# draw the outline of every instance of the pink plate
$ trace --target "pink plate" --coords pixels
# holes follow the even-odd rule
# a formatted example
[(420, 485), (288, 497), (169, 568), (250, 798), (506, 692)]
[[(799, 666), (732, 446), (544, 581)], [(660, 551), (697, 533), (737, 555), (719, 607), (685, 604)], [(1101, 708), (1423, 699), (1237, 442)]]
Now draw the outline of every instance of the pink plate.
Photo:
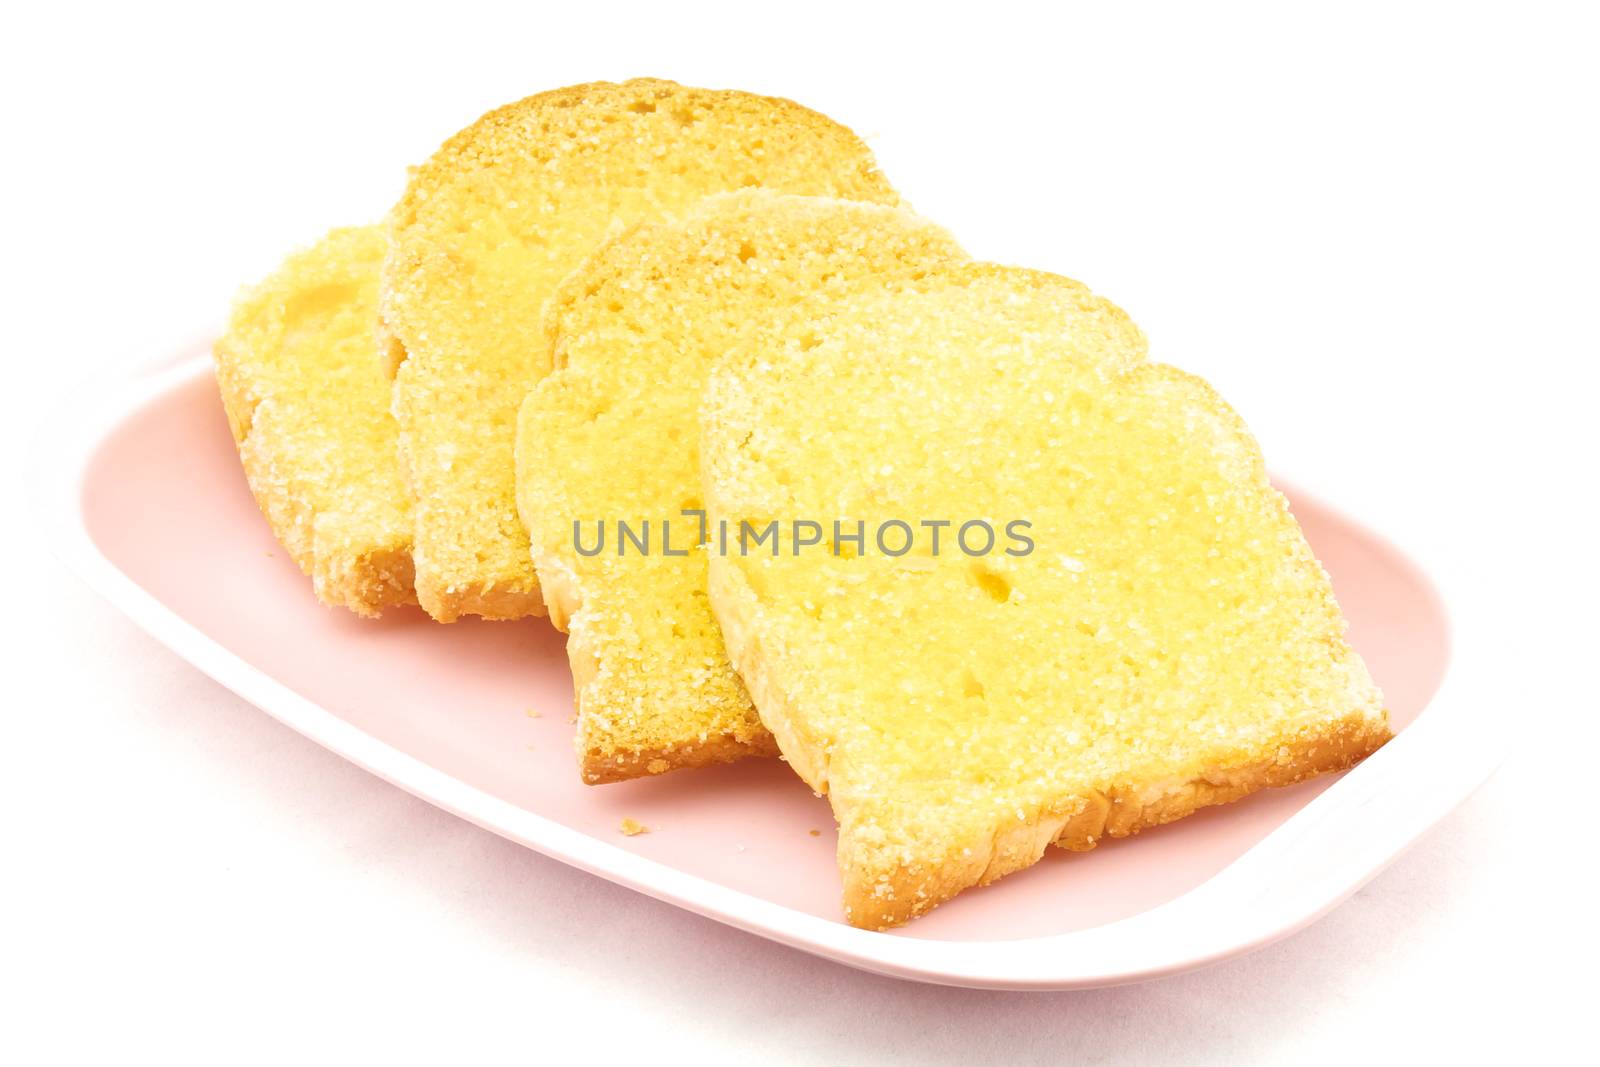
[[(1424, 575), (1396, 550), (1306, 494), (1290, 489), (1295, 512), (1333, 579), (1356, 645), (1387, 695), (1399, 738), (1354, 771), (1252, 798), (1084, 855), (1052, 850), (1035, 868), (966, 894), (895, 934), (858, 931), (841, 922), (829, 808), (776, 760), (601, 787), (580, 784), (571, 745), (572, 692), (560, 635), (542, 621), (437, 625), (410, 609), (373, 623), (321, 606), (270, 534), (244, 483), (207, 362), (202, 356), (122, 387), (86, 414), (80, 401), (41, 485), (63, 554), (94, 586), (180, 656), (287, 724), (395, 784), (486, 828), (605, 878), (790, 945), (881, 973), (951, 984), (1015, 988), (1069, 988), (1128, 981), (1200, 965), (1260, 946), (1308, 923), (1350, 894), (1485, 778), (1493, 766), (1473, 717), (1442, 706), (1442, 689), (1459, 690), (1443, 604)], [(624, 817), (646, 824), (650, 833), (627, 838), (618, 831)]]

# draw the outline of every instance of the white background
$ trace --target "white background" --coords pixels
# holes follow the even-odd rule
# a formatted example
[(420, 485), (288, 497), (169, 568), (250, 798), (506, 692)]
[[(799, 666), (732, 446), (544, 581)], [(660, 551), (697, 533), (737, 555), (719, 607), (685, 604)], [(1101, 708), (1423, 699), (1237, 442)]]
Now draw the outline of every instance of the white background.
[[(703, 10), (687, 4), (518, 6), (516, 16), (457, 2), (353, 11), (278, 2), (237, 9), (33, 9), (8, 14), (3, 35), (3, 379), (5, 699), (0, 1059), (20, 1062), (153, 1051), (176, 1060), (356, 1056), (648, 1061), (686, 1050), (702, 1061), (811, 1061), (1366, 1062), (1400, 1054), (1462, 1060), (1592, 1047), (1594, 923), (1595, 477), (1599, 33), (1581, 8), (1329, 7), (1324, 11), (972, 6), (877, 16), (863, 3)], [(331, 225), (379, 219), (413, 163), (483, 110), (542, 88), (645, 74), (793, 96), (856, 127), (915, 207), (951, 227), (975, 254), (1079, 276), (1132, 311), (1161, 357), (1208, 376), (1253, 425), (1273, 466), (1377, 525), (1447, 530), (1416, 550), (1465, 580), (1475, 621), (1495, 625), (1516, 696), (1499, 709), (1512, 756), (1496, 779), (1349, 903), (1290, 941), (1200, 973), (1123, 989), (1056, 995), (981, 993), (900, 984), (820, 962), (570, 871), (432, 809), (316, 748), (197, 674), (113, 613), (50, 558), (12, 487), (36, 431), (40, 401), (83, 379), (123, 375), (216, 328), (235, 289)]]

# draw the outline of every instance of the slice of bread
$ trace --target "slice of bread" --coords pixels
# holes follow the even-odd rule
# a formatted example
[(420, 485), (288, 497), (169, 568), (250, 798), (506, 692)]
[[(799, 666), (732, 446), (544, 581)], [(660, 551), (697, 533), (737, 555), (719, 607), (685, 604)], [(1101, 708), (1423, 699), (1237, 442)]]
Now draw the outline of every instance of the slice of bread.
[[(842, 551), (712, 556), (710, 594), (731, 658), (788, 761), (835, 808), (847, 919), (869, 929), (898, 925), (962, 891), (1034, 864), (1050, 842), (1078, 851), (1255, 791), (1350, 766), (1390, 736), (1380, 694), (1351, 647), (1329, 585), (1243, 423), (1202, 380), (1112, 350), (1119, 313), (1084, 290), (1077, 312), (1047, 329), (1019, 319), (985, 287), (1004, 286), (1009, 272), (966, 268), (983, 283), (899, 293), (814, 320), (808, 343), (736, 351), (716, 367), (706, 393), (702, 445), (707, 504), (714, 521), (864, 520), (864, 545), (831, 538)], [(930, 522), (948, 521), (938, 553), (932, 552)], [(894, 520), (910, 525), (915, 547), (892, 557), (906, 539)]]
[[(603, 245), (557, 291), (546, 320), (556, 369), (532, 390), (521, 410), (517, 451), (518, 504), (532, 539), (532, 556), (552, 621), (568, 633), (578, 712), (577, 747), (584, 780), (599, 783), (777, 751), (726, 657), (706, 596), (706, 555), (697, 549), (701, 522), (681, 511), (700, 508), (699, 403), (712, 359), (756, 336), (782, 338), (786, 312), (799, 300), (846, 302), (851, 293), (966, 258), (947, 232), (901, 208), (753, 189), (708, 198), (677, 222), (646, 223)], [(648, 555), (618, 541), (617, 519), (651, 531)], [(609, 536), (599, 555), (582, 554), (575, 549), (575, 523), (582, 523), (584, 546)]]
[(212, 349), (220, 392), (250, 487), (279, 541), (313, 582), (317, 597), (369, 617), (395, 605), (414, 603), (411, 500), (397, 457), (397, 428), (389, 410), (391, 389), (371, 357), (377, 311), (379, 270), (387, 246), (381, 226), (335, 230), (312, 248), (290, 256), (275, 274), (239, 298), (227, 331)]
[(789, 192), (893, 203), (897, 200), (865, 145), (847, 129), (790, 101), (642, 80), (578, 86), (541, 94), (493, 111), (451, 139), (413, 177), (390, 218), (391, 249), (384, 265), (381, 305), (384, 362), (395, 374), (394, 410), (400, 424), (402, 452), (415, 490), (417, 590), (423, 608), (443, 622), (467, 613), (502, 619), (544, 613), (524, 529), (516, 514), (513, 455), (517, 409), (530, 387), (550, 369), (540, 321), (544, 304), (559, 283), (603, 239), (638, 221), (682, 210), (708, 194), (758, 185)]

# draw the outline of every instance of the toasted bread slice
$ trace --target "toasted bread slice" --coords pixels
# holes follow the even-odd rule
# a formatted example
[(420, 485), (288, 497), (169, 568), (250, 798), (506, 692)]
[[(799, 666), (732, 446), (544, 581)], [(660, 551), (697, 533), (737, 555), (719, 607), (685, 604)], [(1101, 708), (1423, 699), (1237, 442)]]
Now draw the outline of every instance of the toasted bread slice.
[[(788, 761), (813, 788), (828, 793), (839, 825), (846, 916), (869, 929), (896, 925), (971, 887), (1033, 864), (1050, 842), (1078, 851), (1252, 792), (1352, 765), (1390, 736), (1380, 694), (1349, 644), (1331, 589), (1239, 417), (1199, 378), (1110, 352), (1103, 324), (1119, 315), (1086, 292), (1076, 314), (1042, 332), (973, 287), (948, 286), (864, 303), (813, 322), (810, 344), (734, 352), (714, 370), (706, 397), (702, 457), (712, 520), (863, 519), (863, 545), (832, 539), (841, 552), (712, 555), (709, 587), (730, 655)], [(923, 521), (949, 521), (937, 554)], [(916, 534), (911, 552), (891, 557), (905, 540), (896, 519)]]
[[(782, 338), (786, 311), (799, 299), (842, 302), (853, 292), (966, 258), (945, 231), (901, 208), (753, 189), (709, 198), (678, 221), (643, 224), (602, 246), (559, 289), (546, 317), (557, 368), (534, 388), (521, 409), (517, 454), (519, 509), (531, 536), (533, 560), (553, 622), (570, 633), (568, 649), (576, 684), (580, 770), (594, 784), (777, 751), (726, 658), (706, 597), (705, 556), (698, 548), (701, 520), (682, 511), (699, 508), (699, 402), (712, 359), (757, 335)], [(618, 519), (650, 531), (649, 553), (618, 542)], [(581, 524), (587, 549), (610, 537), (598, 554), (578, 552), (574, 524)]]
[(513, 455), (517, 409), (531, 386), (550, 369), (540, 321), (543, 306), (558, 284), (600, 241), (633, 223), (686, 208), (707, 194), (760, 185), (782, 191), (891, 203), (897, 200), (863, 143), (847, 129), (790, 101), (645, 80), (577, 86), (535, 96), (492, 112), (448, 141), (413, 177), (390, 219), (391, 248), (382, 273), (383, 360), (396, 373), (394, 407), (401, 429), (401, 447), (415, 492), (417, 589), (423, 608), (444, 622), (466, 613), (505, 619), (544, 613), (524, 529), (516, 514)]
[(316, 595), (325, 602), (370, 616), (397, 605), (414, 603), (411, 499), (397, 459), (397, 428), (389, 411), (390, 387), (371, 358), (379, 273), (386, 245), (381, 226), (335, 230), (310, 249), (292, 255), (270, 278), (240, 296), (227, 331), (212, 349), (221, 394), (250, 488), (279, 541), (313, 582)]

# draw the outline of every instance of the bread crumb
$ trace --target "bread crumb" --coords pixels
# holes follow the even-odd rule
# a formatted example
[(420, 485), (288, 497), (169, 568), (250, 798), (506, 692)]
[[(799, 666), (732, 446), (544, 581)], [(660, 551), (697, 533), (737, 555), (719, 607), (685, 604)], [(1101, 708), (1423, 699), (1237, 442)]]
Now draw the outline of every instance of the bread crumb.
[[(382, 303), (383, 365), (392, 379), (403, 361), (407, 372), (394, 380), (395, 410), (401, 413), (403, 454), (416, 491), (416, 583), (423, 606), (443, 622), (468, 613), (504, 618), (543, 613), (528, 537), (516, 521), (514, 445), (518, 409), (542, 367), (542, 317), (518, 312), (552, 302), (561, 281), (606, 237), (653, 217), (676, 214), (708, 195), (760, 184), (822, 196), (896, 200), (862, 141), (830, 119), (786, 101), (640, 78), (623, 84), (591, 83), (545, 92), (497, 109), (452, 137), (430, 160), (412, 170), (405, 194), (392, 215)], [(453, 447), (460, 453), (454, 465), (444, 461)]]
[[(635, 604), (645, 615), (623, 611), (592, 613), (585, 624), (583, 720), (597, 727), (585, 733), (583, 772), (610, 781), (775, 750), (731, 664), (709, 601), (703, 552), (642, 568), (617, 568), (618, 539), (593, 559), (569, 550), (577, 529), (586, 545), (621, 529), (594, 516), (653, 516), (660, 553), (679, 554), (691, 540), (716, 545), (719, 533), (684, 514), (703, 510), (697, 449), (641, 447), (641, 441), (697, 440), (701, 391), (715, 358), (743, 343), (767, 346), (792, 332), (810, 336), (814, 320), (787, 312), (799, 292), (841, 303), (856, 289), (876, 290), (889, 278), (907, 278), (964, 256), (946, 232), (896, 206), (791, 195), (755, 188), (707, 199), (672, 222), (658, 219), (599, 249), (551, 297), (548, 328), (563, 356), (562, 387), (535, 390), (519, 412), (518, 511), (527, 518), (538, 568), (569, 572), (583, 601)], [(625, 426), (596, 423), (606, 410), (628, 413)], [(619, 329), (635, 339), (619, 346)]]
[(813, 828), (808, 831), (809, 835), (815, 837), (819, 837), (821, 834), (821, 830)]
[[(308, 249), (290, 255), (271, 276), (239, 297), (225, 333), (213, 347), (219, 389), (248, 482), (284, 554), (312, 579), (312, 589), (322, 602), (372, 617), (395, 605), (412, 603), (411, 500), (398, 459), (397, 427), (389, 409), (393, 387), (372, 371), (381, 266), (389, 246), (384, 225), (336, 229)], [(280, 552), (270, 548), (261, 557), (276, 560)]]
[[(1145, 358), (1144, 337), (1118, 309), (1064, 278), (991, 265), (956, 263), (851, 299), (843, 311), (815, 313), (815, 345), (741, 338), (713, 368), (700, 400), (702, 497), (710, 527), (776, 516), (835, 516), (834, 551), (709, 554), (710, 587), (736, 667), (773, 700), (789, 728), (789, 758), (830, 795), (851, 923), (896, 926), (968, 887), (1036, 863), (1047, 839), (1074, 851), (1261, 789), (1350, 766), (1389, 737), (1380, 694), (1351, 647), (1328, 581), (1238, 417), (1203, 382)], [(996, 530), (1022, 515), (1038, 539), (1016, 552), (946, 533), (941, 553), (918, 534), (933, 569), (910, 568), (869, 534), (845, 560), (842, 518), (883, 515), (970, 516)], [(812, 655), (815, 648), (866, 649), (861, 655)]]
[(649, 827), (637, 821), (631, 818), (623, 818), (620, 824), (620, 832), (625, 835), (631, 837), (650, 832)]
[(526, 708), (525, 713), (528, 718), (537, 719), (542, 717), (542, 713), (532, 708)]

